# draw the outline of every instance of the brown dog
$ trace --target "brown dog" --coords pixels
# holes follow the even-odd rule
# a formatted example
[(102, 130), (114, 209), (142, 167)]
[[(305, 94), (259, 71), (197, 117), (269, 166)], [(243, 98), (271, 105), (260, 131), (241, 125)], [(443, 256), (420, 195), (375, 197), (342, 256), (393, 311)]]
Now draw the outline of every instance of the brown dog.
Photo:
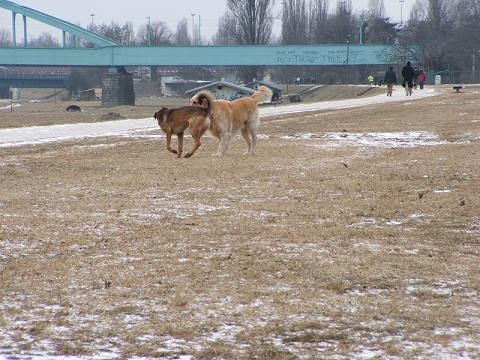
[[(201, 106), (187, 106), (171, 109), (164, 107), (153, 115), (157, 119), (159, 126), (166, 133), (167, 150), (173, 153), (176, 153), (178, 158), (180, 158), (183, 150), (183, 145), (184, 131), (188, 128), (193, 139), (194, 143), (192, 150), (185, 155), (186, 158), (191, 157), (201, 144), (200, 139), (205, 132), (209, 128), (210, 122), (209, 115), (211, 111), (211, 104), (213, 101), (213, 96), (207, 96), (202, 99)], [(178, 139), (177, 150), (171, 149), (171, 136), (176, 133)]]
[[(213, 155), (223, 156), (227, 149), (232, 136), (239, 130), (246, 143), (246, 154), (251, 155), (255, 155), (256, 147), (256, 132), (259, 125), (259, 121), (258, 104), (271, 101), (272, 96), (272, 92), (267, 86), (260, 86), (255, 93), (250, 96), (231, 101), (225, 100), (217, 100), (207, 102), (212, 108), (209, 116), (211, 120), (209, 129), (212, 134), (220, 140), (218, 151)], [(191, 104), (196, 106), (205, 107), (207, 100), (213, 96), (207, 91), (201, 91), (191, 98)]]

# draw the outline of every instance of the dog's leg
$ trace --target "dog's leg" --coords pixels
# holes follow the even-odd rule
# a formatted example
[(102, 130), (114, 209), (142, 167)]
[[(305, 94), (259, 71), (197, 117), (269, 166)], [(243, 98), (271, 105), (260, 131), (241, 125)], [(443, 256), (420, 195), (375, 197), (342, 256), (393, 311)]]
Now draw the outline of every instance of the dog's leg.
[(166, 132), (167, 149), (168, 151), (176, 154), (177, 152), (177, 151), (171, 148), (171, 139), (172, 133), (170, 132)]
[(220, 139), (220, 141), (217, 153), (213, 155), (216, 156), (223, 156), (227, 150), (230, 138), (230, 134), (223, 134)]
[(190, 133), (194, 141), (194, 143), (192, 147), (192, 149), (189, 153), (185, 154), (185, 157), (188, 158), (192, 156), (195, 152), (201, 145), (201, 144), (200, 140), (204, 133), (207, 131), (209, 126), (209, 122), (204, 120), (206, 119), (205, 118), (197, 119), (201, 121), (193, 121), (191, 122), (189, 127)]
[(177, 135), (178, 139), (178, 143), (177, 150), (178, 148), (177, 158), (180, 158), (183, 150), (183, 145), (184, 133), (182, 132), (178, 134)]
[(256, 133), (256, 129), (250, 128), (251, 144), (250, 148), (249, 155), (256, 155), (256, 139), (257, 141)]
[(200, 146), (201, 145), (200, 138), (196, 136), (195, 137), (192, 135), (193, 140), (194, 138), (194, 143), (191, 151), (187, 153), (186, 153), (184, 157), (187, 158), (191, 157)]
[(183, 157), (187, 158), (191, 157), (201, 145), (200, 139), (203, 134), (208, 128), (204, 128), (206, 129), (201, 129), (198, 131), (196, 131), (192, 129), (190, 130), (192, 138), (193, 138), (194, 142), (193, 146), (191, 151), (184, 155), (186, 156)]
[(250, 130), (246, 127), (245, 127), (241, 129), (241, 134), (246, 143), (246, 153), (245, 151), (244, 155), (249, 155), (251, 152), (252, 142), (250, 138), (249, 131)]

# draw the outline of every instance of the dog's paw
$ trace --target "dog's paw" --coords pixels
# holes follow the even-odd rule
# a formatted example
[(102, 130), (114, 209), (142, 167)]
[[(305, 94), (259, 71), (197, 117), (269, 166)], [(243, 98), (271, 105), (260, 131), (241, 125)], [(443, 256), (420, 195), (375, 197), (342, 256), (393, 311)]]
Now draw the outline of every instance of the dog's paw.
[(189, 158), (194, 154), (192, 153), (188, 153), (184, 155), (185, 158)]

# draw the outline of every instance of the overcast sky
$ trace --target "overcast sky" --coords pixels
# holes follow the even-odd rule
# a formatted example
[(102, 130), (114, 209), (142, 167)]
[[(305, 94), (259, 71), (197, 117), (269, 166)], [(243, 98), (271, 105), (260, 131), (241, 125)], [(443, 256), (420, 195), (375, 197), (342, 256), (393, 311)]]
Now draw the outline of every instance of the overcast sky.
[[(184, 17), (188, 19), (190, 30), (192, 23), (192, 18), (191, 14), (195, 14), (195, 22), (197, 23), (199, 15), (201, 20), (201, 29), (202, 37), (208, 40), (216, 33), (219, 18), (224, 14), (226, 7), (226, 0), (175, 0), (171, 1), (137, 0), (133, 1), (95, 0), (13, 0), (18, 4), (32, 8), (81, 26), (86, 27), (92, 20), (97, 24), (114, 22), (120, 24), (132, 22), (136, 31), (140, 25), (148, 23), (147, 16), (152, 21), (163, 21), (174, 32), (178, 23)], [(412, 6), (416, 0), (404, 0), (401, 6), (400, 0), (384, 0), (386, 15), (395, 21), (400, 21), (401, 9), (403, 13), (403, 21), (407, 20)], [(27, 19), (28, 29), (28, 35), (38, 35), (42, 32), (51, 30), (55, 36), (60, 37), (54, 28), (46, 27), (40, 23)], [(0, 7), (0, 28), (11, 30), (11, 12)], [(368, 8), (368, 0), (352, 0), (354, 11), (359, 12)], [(21, 16), (17, 16), (17, 42), (23, 35)], [(280, 17), (281, 0), (276, 0), (274, 15)], [(337, 0), (330, 0), (331, 7), (336, 4)], [(279, 29), (279, 20), (275, 29)]]

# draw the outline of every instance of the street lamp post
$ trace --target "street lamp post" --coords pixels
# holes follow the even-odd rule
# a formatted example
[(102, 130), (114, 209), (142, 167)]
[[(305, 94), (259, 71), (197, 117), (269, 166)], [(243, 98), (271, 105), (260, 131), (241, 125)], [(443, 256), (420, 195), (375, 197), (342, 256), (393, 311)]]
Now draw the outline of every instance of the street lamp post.
[(201, 45), (201, 17), (202, 16), (198, 15), (198, 44)]
[(347, 41), (347, 50), (346, 63), (348, 66), (349, 62), (349, 54), (350, 40), (351, 36), (352, 35), (348, 34)]
[(148, 22), (147, 27), (147, 33), (148, 45), (151, 46), (151, 19), (149, 15), (147, 18)]
[(400, 6), (400, 23), (403, 28), (403, 2), (404, 4), (405, 0), (399, 0)]
[(91, 27), (93, 30), (94, 24), (94, 18), (95, 14), (90, 14), (91, 18)]
[(472, 83), (475, 83), (475, 61), (476, 55), (474, 50), (472, 53)]
[(347, 84), (347, 76), (349, 61), (349, 50), (350, 44), (351, 34), (348, 34), (347, 37), (347, 42), (346, 40), (347, 45), (346, 62), (345, 61), (346, 66), (345, 71), (345, 84)]
[(196, 41), (195, 36), (195, 14), (193, 13), (191, 14), (192, 20), (192, 45), (195, 45)]
[(472, 53), (472, 83), (475, 83), (476, 81), (476, 56), (479, 55), (480, 55), (480, 50), (475, 51), (475, 49)]

